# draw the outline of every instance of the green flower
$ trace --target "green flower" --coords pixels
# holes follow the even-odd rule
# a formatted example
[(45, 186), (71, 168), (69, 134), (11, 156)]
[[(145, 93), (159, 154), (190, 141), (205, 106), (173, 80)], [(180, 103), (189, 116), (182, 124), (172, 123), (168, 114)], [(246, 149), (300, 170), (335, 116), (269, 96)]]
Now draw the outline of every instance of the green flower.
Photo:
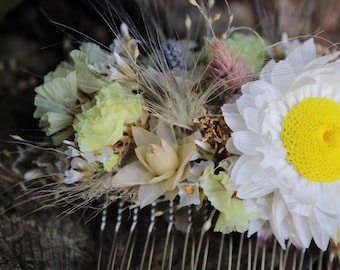
[(86, 43), (80, 47), (80, 50), (75, 50), (71, 52), (73, 63), (62, 62), (54, 71), (47, 74), (44, 78), (44, 83), (35, 89), (36, 94), (34, 103), (36, 107), (34, 114), (34, 118), (40, 118), (39, 126), (45, 131), (48, 136), (52, 136), (53, 144), (58, 145), (75, 133), (72, 127), (75, 114), (79, 108), (79, 101), (78, 90), (88, 93), (93, 93), (104, 87), (107, 83), (105, 82), (104, 77), (91, 69), (91, 65), (96, 62), (101, 61), (106, 58), (106, 52), (101, 49), (96, 44)]
[(219, 231), (225, 233), (229, 233), (233, 231), (242, 232), (246, 231), (249, 227), (249, 223), (250, 219), (254, 218), (255, 214), (245, 208), (243, 201), (235, 197), (234, 196), (235, 191), (229, 179), (229, 177), (226, 173), (222, 171), (216, 175), (214, 171), (214, 165), (212, 164), (206, 168), (202, 177), (201, 178), (202, 182), (201, 186), (204, 192), (208, 199), (211, 203), (220, 213), (217, 221), (215, 227), (215, 231)]
[(94, 70), (93, 65), (98, 62), (104, 62), (108, 54), (97, 45), (92, 43), (86, 43), (80, 47), (80, 50), (73, 50), (70, 54), (74, 64), (74, 69), (77, 74), (77, 84), (79, 89), (84, 92), (89, 94), (94, 93), (106, 86), (107, 83), (104, 76), (98, 73)]
[(91, 151), (106, 148), (112, 146), (122, 138), (125, 125), (135, 122), (140, 118), (142, 111), (142, 105), (140, 97), (130, 94), (128, 89), (118, 82), (111, 83), (97, 93), (92, 101), (88, 102), (82, 106), (82, 112), (76, 116), (73, 126), (76, 132), (76, 140), (81, 151)]
[(51, 81), (57, 78), (64, 78), (70, 73), (73, 71), (74, 71), (74, 67), (72, 64), (65, 61), (64, 61), (60, 63), (55, 70), (50, 72), (44, 76), (44, 83), (50, 82)]
[(45, 76), (45, 83), (35, 89), (36, 94), (34, 102), (36, 109), (34, 113), (34, 118), (40, 118), (39, 126), (45, 131), (48, 136), (52, 135), (53, 142), (57, 145), (74, 133), (71, 127), (73, 122), (73, 116), (71, 110), (75, 105), (77, 101), (77, 87), (76, 72), (68, 69), (64, 65), (60, 66), (57, 70)]
[(245, 61), (247, 67), (253, 70), (257, 75), (262, 68), (264, 63), (266, 43), (258, 37), (254, 35), (248, 35), (240, 33), (234, 33), (231, 38), (227, 39), (225, 42), (228, 47), (232, 51), (234, 51), (239, 58)]

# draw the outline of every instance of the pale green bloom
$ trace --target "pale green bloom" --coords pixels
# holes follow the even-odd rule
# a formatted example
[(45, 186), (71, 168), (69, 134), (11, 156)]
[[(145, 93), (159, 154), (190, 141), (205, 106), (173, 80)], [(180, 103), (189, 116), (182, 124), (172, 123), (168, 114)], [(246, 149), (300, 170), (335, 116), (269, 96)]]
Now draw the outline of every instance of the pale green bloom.
[(40, 118), (39, 126), (45, 131), (48, 136), (52, 136), (54, 144), (59, 145), (64, 140), (68, 138), (74, 134), (72, 127), (74, 115), (77, 111), (79, 104), (78, 90), (88, 93), (93, 93), (104, 87), (106, 83), (103, 76), (91, 70), (91, 64), (103, 60), (107, 57), (107, 53), (98, 46), (91, 43), (86, 43), (80, 47), (80, 50), (75, 50), (71, 52), (73, 63), (62, 62), (54, 71), (47, 74), (44, 78), (44, 83), (35, 89), (37, 94), (34, 103), (36, 107), (34, 114), (34, 118)]
[(215, 227), (215, 231), (221, 232), (227, 234), (231, 232), (236, 231), (241, 233), (247, 231), (249, 228), (249, 220), (256, 217), (255, 213), (245, 209), (244, 205), (244, 201), (237, 198), (231, 198), (230, 203), (227, 210), (223, 212), (221, 212), (216, 222)]
[(100, 74), (93, 70), (92, 66), (94, 63), (103, 61), (104, 62), (108, 54), (98, 46), (92, 43), (86, 43), (80, 47), (80, 50), (73, 50), (70, 54), (72, 58), (74, 64), (74, 68), (77, 74), (77, 84), (79, 89), (86, 93), (92, 93), (96, 92), (102, 88), (106, 86), (107, 83), (104, 76)]
[(113, 167), (119, 162), (119, 158), (120, 158), (118, 154), (112, 154), (104, 161), (103, 166), (104, 164), (104, 170), (108, 172), (112, 170)]
[(35, 98), (35, 104), (37, 107), (34, 113), (34, 117), (38, 118), (42, 117), (45, 113), (49, 112), (53, 112), (63, 114), (69, 113), (68, 107), (73, 106), (77, 99), (77, 95), (76, 72), (70, 72), (64, 77), (58, 77), (54, 74), (55, 78), (51, 80), (36, 88), (35, 90), (37, 94)]
[(62, 114), (54, 112), (47, 112), (41, 117), (40, 121), (40, 125), (44, 127), (44, 130), (48, 136), (52, 135), (65, 128), (73, 124), (73, 117), (69, 115)]
[(204, 192), (208, 199), (216, 210), (221, 211), (215, 226), (215, 231), (219, 231), (225, 233), (229, 233), (233, 231), (242, 232), (246, 231), (249, 227), (249, 223), (250, 219), (255, 218), (255, 214), (245, 208), (243, 201), (233, 196), (235, 192), (233, 186), (229, 179), (229, 177), (223, 170), (216, 175), (214, 172), (214, 165), (212, 164), (205, 169), (204, 174), (201, 178), (202, 180), (201, 186)]
[(52, 138), (56, 145), (60, 144), (63, 140), (68, 138), (73, 132), (71, 127), (73, 120), (73, 116), (71, 110), (75, 105), (77, 101), (77, 89), (76, 72), (72, 71), (62, 66), (55, 71), (48, 74), (45, 78), (45, 83), (35, 89), (37, 94), (34, 101), (36, 108), (34, 115), (35, 118), (40, 118), (39, 126), (44, 130), (48, 136), (53, 135)]
[(230, 50), (234, 51), (239, 58), (245, 61), (246, 66), (251, 69), (257, 74), (261, 69), (263, 67), (265, 54), (265, 48), (267, 44), (261, 39), (254, 35), (248, 35), (241, 33), (234, 33), (231, 37), (226, 40), (226, 44)]
[(125, 125), (135, 122), (140, 118), (142, 111), (142, 105), (140, 97), (132, 95), (129, 90), (117, 82), (108, 85), (97, 93), (92, 101), (89, 102), (82, 106), (83, 112), (76, 116), (73, 126), (76, 132), (76, 140), (81, 151), (91, 151), (106, 148), (112, 146), (122, 138)]
[(63, 78), (67, 76), (70, 72), (74, 71), (74, 69), (73, 65), (69, 63), (64, 61), (65, 62), (61, 62), (54, 71), (49, 72), (48, 74), (44, 76), (44, 83), (51, 81), (54, 79), (59, 78)]

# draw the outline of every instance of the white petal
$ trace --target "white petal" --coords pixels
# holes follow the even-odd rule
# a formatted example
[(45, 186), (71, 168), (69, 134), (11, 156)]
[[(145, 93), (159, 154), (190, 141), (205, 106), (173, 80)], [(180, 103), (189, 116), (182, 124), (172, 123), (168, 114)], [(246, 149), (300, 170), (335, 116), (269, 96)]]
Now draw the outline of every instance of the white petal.
[(226, 123), (230, 128), (233, 132), (234, 131), (246, 130), (247, 128), (245, 124), (244, 118), (238, 113), (233, 113), (235, 114), (228, 113), (230, 114), (224, 114), (224, 118)]
[(243, 118), (237, 110), (237, 109), (235, 104), (224, 104), (222, 108), (222, 110), (225, 121), (230, 128), (234, 131), (242, 130), (246, 130), (246, 126)]
[(308, 217), (309, 216), (312, 214), (312, 209), (311, 205), (299, 203), (292, 205), (291, 211), (295, 214)]
[(326, 232), (328, 236), (329, 236), (334, 239), (337, 239), (337, 228), (338, 226), (336, 220), (336, 216), (329, 216), (325, 213), (322, 212), (318, 209), (314, 209), (314, 215), (317, 222), (320, 228), (321, 226), (322, 230), (322, 231)]
[(252, 87), (253, 92), (257, 93), (252, 98), (256, 108), (261, 109), (266, 109), (269, 105), (269, 104), (282, 98), (282, 93), (272, 84), (262, 81), (256, 81)]
[(260, 75), (260, 79), (261, 81), (265, 81), (271, 83), (272, 83), (271, 78), (272, 80), (271, 72), (274, 67), (276, 63), (274, 60), (270, 60), (263, 68), (261, 71)]
[[(330, 240), (330, 235), (327, 231), (324, 230), (324, 225), (328, 226), (327, 222), (329, 221), (325, 221), (325, 223), (320, 223), (313, 218), (312, 218), (309, 223), (310, 223), (310, 227), (313, 238), (316, 244), (320, 249), (324, 251), (326, 250)], [(332, 233), (331, 238), (337, 239), (337, 228), (335, 228), (335, 233), (335, 238), (333, 238), (333, 235), (334, 233)]]
[(285, 93), (290, 87), (296, 76), (293, 71), (289, 64), (285, 61), (280, 61), (273, 67), (271, 76), (272, 76), (271, 80), (273, 85), (278, 89), (280, 89), (282, 93)]
[(237, 149), (242, 152), (249, 155), (258, 155), (257, 147), (262, 146), (262, 139), (256, 134), (252, 132), (248, 131), (237, 131), (232, 134), (233, 140), (233, 142)]
[(262, 147), (258, 147), (257, 149), (260, 154), (261, 152), (263, 157), (259, 165), (260, 167), (265, 169), (269, 168), (273, 168), (276, 172), (281, 174), (280, 171), (284, 169), (288, 166), (288, 163), (285, 157), (286, 157), (286, 151), (284, 148), (280, 147), (276, 147), (276, 145), (273, 145), (269, 143), (267, 143)]
[[(237, 193), (238, 197), (244, 199), (255, 198), (263, 196), (265, 196), (271, 193), (275, 190), (275, 186), (271, 184), (271, 177), (267, 171), (266, 170), (256, 169), (252, 168), (250, 164), (249, 163), (245, 166), (249, 166), (250, 168), (249, 172), (253, 172), (249, 175), (249, 182), (248, 184), (244, 184), (240, 186)], [(255, 159), (251, 160), (254, 161)]]
[(263, 245), (265, 245), (270, 237), (273, 235), (272, 230), (270, 226), (269, 222), (266, 222), (263, 227), (259, 230), (257, 235), (258, 237), (258, 242), (260, 246)]
[(146, 169), (139, 161), (135, 161), (127, 165), (118, 171), (116, 175), (113, 176), (112, 180), (112, 184), (115, 185), (122, 187), (125, 186), (130, 186), (147, 184), (154, 176), (148, 171)]
[(301, 72), (302, 70), (306, 65), (308, 63), (316, 58), (316, 52), (315, 45), (313, 39), (308, 39), (303, 45), (296, 48), (286, 57), (286, 61), (288, 62), (295, 73)]
[(301, 181), (297, 181), (297, 182), (293, 188), (292, 193), (292, 195), (296, 198), (297, 202), (310, 205), (313, 206), (318, 202), (321, 195), (320, 190), (321, 192), (321, 187), (320, 183), (311, 183), (307, 180), (305, 179)]
[(254, 212), (257, 212), (260, 219), (268, 220), (271, 219), (272, 214), (273, 194), (274, 193), (271, 194), (266, 196), (253, 199), (249, 199), (245, 200), (245, 204), (247, 208), (248, 209)]
[(239, 190), (238, 188), (237, 196), (242, 199), (253, 198), (264, 196), (272, 192), (276, 188), (270, 183), (271, 179), (267, 172), (263, 170), (259, 170), (258, 166), (257, 166), (259, 162), (258, 157), (252, 157), (244, 155), (239, 158), (239, 159), (235, 164), (231, 174), (231, 179), (236, 185), (240, 185)]
[(233, 137), (230, 137), (227, 142), (226, 144), (226, 148), (228, 151), (229, 152), (236, 155), (240, 155), (243, 153), (239, 151), (235, 146), (233, 142)]
[(290, 240), (296, 245), (300, 243), (301, 244), (300, 248), (308, 248), (310, 245), (310, 241), (311, 243), (312, 236), (308, 222), (307, 218), (300, 215), (293, 215), (293, 220), (296, 231), (296, 236), (291, 234), (290, 236)]
[(330, 238), (328, 234), (322, 231), (320, 232), (319, 232), (314, 235), (313, 234), (314, 240), (316, 244), (322, 251), (326, 251), (329, 244)]
[(84, 176), (81, 172), (71, 169), (70, 170), (66, 170), (64, 173), (65, 178), (64, 178), (63, 182), (66, 184), (72, 184), (77, 182), (84, 178)]
[(160, 186), (161, 185), (155, 184), (151, 185), (144, 185), (139, 187), (138, 200), (140, 207), (142, 208), (150, 204), (164, 194), (164, 192)]
[(248, 83), (249, 87), (246, 89), (251, 89), (251, 92), (249, 93), (244, 93), (236, 102), (237, 108), (239, 112), (243, 115), (244, 108), (245, 109), (251, 107), (255, 107), (254, 99), (255, 97), (255, 92), (256, 88), (255, 87), (259, 82), (257, 81), (250, 84), (251, 83)]
[(255, 233), (259, 231), (264, 225), (266, 221), (261, 219), (257, 219), (255, 220), (251, 220), (250, 223), (248, 231), (247, 236), (250, 237)]
[(289, 218), (288, 209), (279, 192), (275, 192), (274, 195), (272, 207), (272, 218), (270, 221), (272, 229), (274, 234), (278, 240), (281, 246), (285, 246), (284, 240), (288, 238), (289, 232), (288, 227), (287, 229), (287, 224), (284, 222), (286, 218)]
[[(274, 191), (274, 187), (272, 185), (268, 185), (264, 186), (260, 184), (257, 184), (253, 182), (249, 183), (251, 184), (245, 185), (246, 184), (240, 186), (237, 192), (237, 196), (242, 199), (245, 199), (254, 198), (267, 195)], [(253, 178), (259, 178), (264, 175), (263, 174), (260, 174), (256, 175), (252, 175)]]
[(249, 183), (249, 179), (253, 171), (254, 165), (255, 167), (257, 163), (257, 159), (253, 157), (245, 155), (242, 155), (236, 162), (232, 170), (231, 175), (231, 179), (234, 183), (238, 185), (247, 184)]
[(232, 113), (239, 113), (238, 109), (237, 108), (236, 103), (225, 103), (221, 108), (222, 113), (224, 114), (227, 113), (225, 114)]
[(172, 126), (169, 125), (162, 121), (158, 121), (156, 132), (157, 136), (165, 140), (177, 148), (178, 142), (176, 138), (175, 132)]
[(244, 114), (243, 115), (247, 128), (251, 131), (258, 134), (260, 133), (260, 125), (258, 117), (258, 110), (250, 107), (244, 110)]
[(132, 132), (134, 139), (135, 142), (137, 146), (147, 146), (150, 144), (161, 144), (160, 138), (158, 137), (154, 134), (142, 128), (133, 126), (132, 128)]

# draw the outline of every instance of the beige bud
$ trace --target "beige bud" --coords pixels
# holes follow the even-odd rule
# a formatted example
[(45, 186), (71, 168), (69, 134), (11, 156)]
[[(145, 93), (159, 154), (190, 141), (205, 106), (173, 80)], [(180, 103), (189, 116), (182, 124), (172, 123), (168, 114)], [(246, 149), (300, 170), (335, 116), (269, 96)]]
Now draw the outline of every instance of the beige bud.
[(169, 171), (172, 171), (177, 169), (179, 165), (179, 162), (177, 154), (175, 150), (169, 143), (162, 139), (161, 140), (161, 145), (157, 144), (152, 144), (148, 145), (146, 155), (146, 161), (149, 165), (156, 173), (157, 175), (161, 175)]

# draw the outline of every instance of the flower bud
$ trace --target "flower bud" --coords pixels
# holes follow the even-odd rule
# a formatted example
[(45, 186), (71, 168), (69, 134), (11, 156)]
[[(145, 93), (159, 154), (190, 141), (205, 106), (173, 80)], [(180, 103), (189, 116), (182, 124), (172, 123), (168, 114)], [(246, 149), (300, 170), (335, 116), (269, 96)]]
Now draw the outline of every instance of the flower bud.
[(148, 145), (146, 155), (146, 161), (149, 165), (155, 172), (157, 175), (161, 175), (169, 171), (172, 171), (177, 169), (179, 165), (179, 162), (177, 154), (175, 150), (169, 143), (162, 139), (161, 140), (161, 145), (157, 144), (152, 144)]

